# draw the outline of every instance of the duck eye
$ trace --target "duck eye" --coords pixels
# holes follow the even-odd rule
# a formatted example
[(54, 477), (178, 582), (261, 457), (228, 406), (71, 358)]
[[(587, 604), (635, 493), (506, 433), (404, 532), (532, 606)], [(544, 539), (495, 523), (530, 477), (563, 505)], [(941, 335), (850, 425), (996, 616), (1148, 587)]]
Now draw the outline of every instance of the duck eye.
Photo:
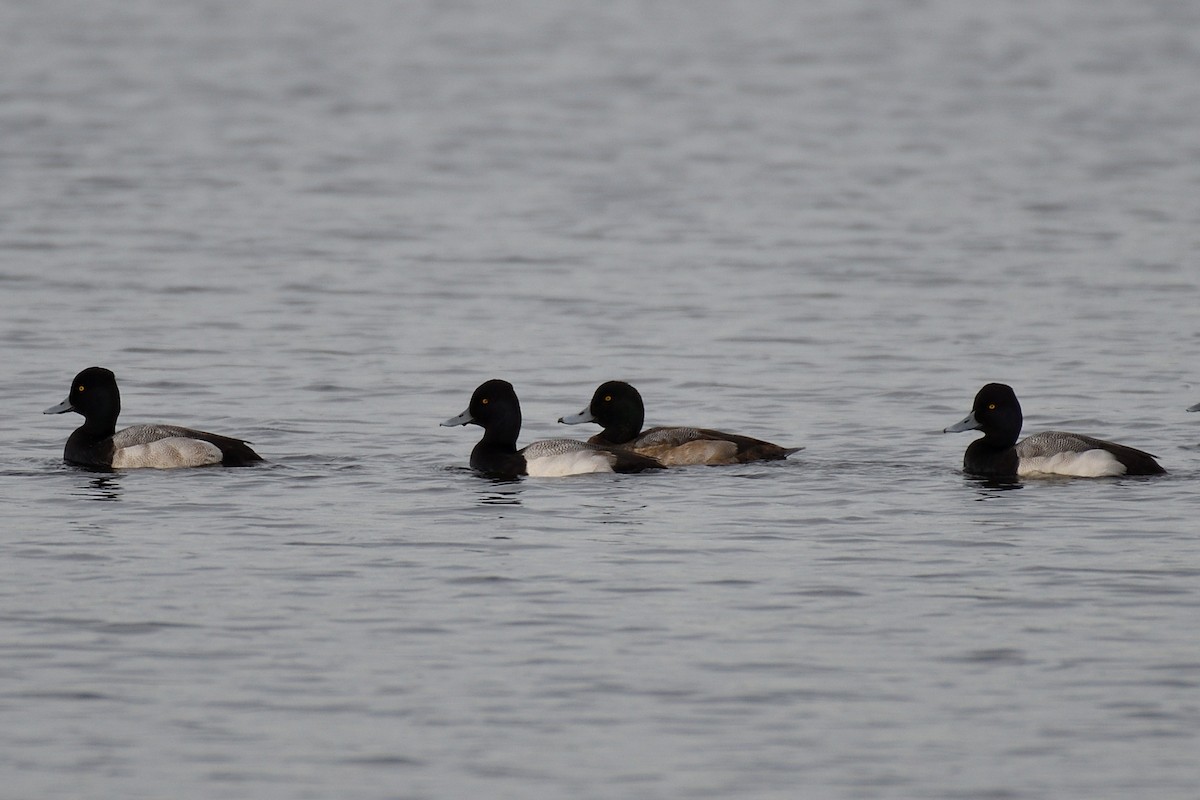
[(994, 410), (996, 409), (996, 405), (995, 403), (992, 403), (988, 404), (988, 409), (990, 410)]
[(86, 387), (83, 385), (81, 385), (77, 387), (77, 391), (80, 392), (84, 392)]
[(487, 398), (482, 398), (481, 400), (481, 404), (483, 405), (487, 405), (489, 403), (489, 399)]
[(605, 402), (611, 402), (612, 399), (611, 395), (607, 395), (603, 398)]

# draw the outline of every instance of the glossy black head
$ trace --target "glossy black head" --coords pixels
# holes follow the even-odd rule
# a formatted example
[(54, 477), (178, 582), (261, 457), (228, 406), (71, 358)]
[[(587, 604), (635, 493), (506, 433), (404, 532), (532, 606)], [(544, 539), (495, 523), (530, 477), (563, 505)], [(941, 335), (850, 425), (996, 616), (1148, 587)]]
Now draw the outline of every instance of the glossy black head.
[(594, 421), (604, 427), (606, 440), (619, 444), (633, 440), (641, 431), (644, 421), (644, 406), (642, 398), (638, 390), (629, 384), (621, 381), (610, 381), (598, 386), (588, 407)]
[(1015, 443), (1019, 436), (1023, 421), (1022, 410), (1014, 391), (1010, 386), (998, 383), (989, 383), (978, 392), (973, 403), (972, 414), (977, 424), (977, 428), (983, 431), (986, 439), (998, 444), (1010, 445)]
[(493, 379), (482, 384), (474, 391), (468, 408), (474, 422), (486, 428), (491, 423), (508, 420), (515, 417), (519, 425), (521, 417), (519, 401), (513, 387), (508, 381)]
[(518, 398), (511, 384), (504, 380), (492, 379), (480, 385), (473, 393), (467, 411), (441, 424), (445, 426), (476, 424), (485, 429), (484, 442), (514, 447), (520, 431), (522, 418)]
[(121, 409), (120, 396), (115, 377), (110, 370), (100, 367), (91, 367), (80, 372), (74, 379), (67, 399), (57, 406), (47, 409), (45, 413), (62, 413), (73, 411), (85, 417), (85, 426), (97, 426), (111, 431), (115, 429), (115, 423)]

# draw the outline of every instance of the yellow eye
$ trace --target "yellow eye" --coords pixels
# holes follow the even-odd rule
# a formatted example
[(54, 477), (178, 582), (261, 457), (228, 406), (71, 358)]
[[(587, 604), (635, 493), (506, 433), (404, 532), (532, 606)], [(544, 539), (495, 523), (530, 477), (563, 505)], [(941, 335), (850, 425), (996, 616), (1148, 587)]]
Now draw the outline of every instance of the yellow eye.
[(83, 385), (81, 385), (77, 387), (77, 391), (80, 392), (84, 392), (86, 387)]
[(987, 406), (989, 410), (994, 410), (996, 409), (996, 405), (995, 403), (991, 403)]
[(612, 399), (611, 395), (607, 395), (603, 398), (605, 402), (611, 402)]
[(482, 405), (486, 405), (490, 402), (488, 398), (484, 398), (480, 400)]

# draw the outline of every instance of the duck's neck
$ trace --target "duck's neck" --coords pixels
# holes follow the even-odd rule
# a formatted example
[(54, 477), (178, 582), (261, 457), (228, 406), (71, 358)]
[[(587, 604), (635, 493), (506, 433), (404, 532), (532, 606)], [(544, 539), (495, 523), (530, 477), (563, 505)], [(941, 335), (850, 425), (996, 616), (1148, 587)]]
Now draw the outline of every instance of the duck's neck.
[(602, 435), (605, 440), (614, 444), (624, 444), (636, 438), (641, 431), (644, 421), (644, 410), (639, 406), (629, 406), (619, 409), (619, 413), (607, 420)]
[(493, 420), (484, 430), (484, 434), (478, 445), (493, 451), (509, 453), (516, 452), (516, 443), (519, 435), (521, 424), (520, 417), (513, 419), (505, 419)]
[(77, 430), (89, 439), (98, 440), (110, 437), (116, 432), (116, 416), (110, 417), (106, 416), (102, 419), (97, 417), (87, 418), (85, 417), (83, 422)]
[(1021, 421), (1017, 420), (1014, 424), (1005, 423), (985, 431), (983, 438), (977, 440), (976, 444), (984, 444), (991, 449), (1004, 449), (1014, 446), (1019, 438), (1021, 427)]

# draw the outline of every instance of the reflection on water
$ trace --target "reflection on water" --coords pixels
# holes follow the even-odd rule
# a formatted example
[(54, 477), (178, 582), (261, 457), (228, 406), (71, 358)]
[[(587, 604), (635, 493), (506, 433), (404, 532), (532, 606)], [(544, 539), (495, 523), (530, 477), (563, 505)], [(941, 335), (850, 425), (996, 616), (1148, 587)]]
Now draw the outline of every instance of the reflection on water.
[(82, 490), (74, 493), (89, 500), (102, 501), (118, 501), (122, 499), (122, 488), (116, 472), (91, 479)]
[(481, 494), (479, 501), (481, 505), (520, 505), (521, 482), (519, 479), (488, 479), (490, 484), (489, 490)]
[(1000, 496), (1000, 493), (1024, 488), (1023, 484), (1018, 480), (1003, 478), (969, 477), (965, 479), (968, 484), (974, 484), (979, 495), (975, 500), (984, 501), (996, 499)]

